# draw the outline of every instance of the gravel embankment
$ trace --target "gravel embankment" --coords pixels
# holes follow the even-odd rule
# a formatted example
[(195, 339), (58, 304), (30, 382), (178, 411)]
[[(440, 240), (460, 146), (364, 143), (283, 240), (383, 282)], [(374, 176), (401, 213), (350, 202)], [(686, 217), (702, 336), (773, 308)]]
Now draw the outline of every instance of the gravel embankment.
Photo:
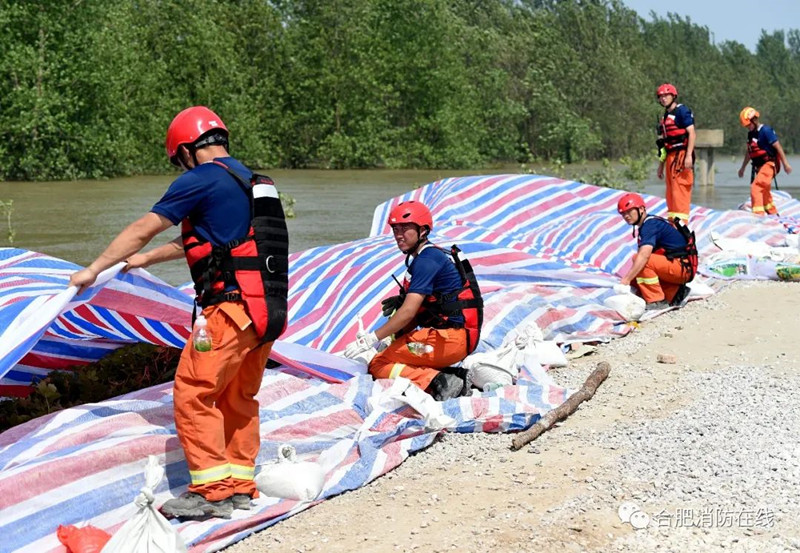
[[(732, 284), (717, 296), (654, 319), (629, 336), (601, 346), (596, 353), (554, 373), (559, 384), (578, 388), (600, 359), (611, 362), (611, 375), (593, 399), (568, 419), (519, 452), (509, 451), (510, 435), (448, 435), (365, 488), (334, 498), (227, 549), (232, 552), (370, 551), (550, 551), (779, 552), (800, 550), (800, 412), (796, 406), (800, 391), (799, 353), (793, 336), (800, 305), (800, 288), (772, 282)], [(619, 519), (617, 509), (626, 501), (639, 507), (638, 522), (650, 523), (640, 531)], [(677, 365), (656, 364), (656, 353), (676, 354)]]

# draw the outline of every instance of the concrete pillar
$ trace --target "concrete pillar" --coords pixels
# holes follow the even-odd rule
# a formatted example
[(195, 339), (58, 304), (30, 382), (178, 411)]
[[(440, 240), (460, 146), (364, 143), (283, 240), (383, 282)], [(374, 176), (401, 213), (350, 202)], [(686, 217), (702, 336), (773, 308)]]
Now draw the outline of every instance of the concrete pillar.
[(694, 174), (695, 180), (695, 185), (705, 186), (709, 185), (713, 186), (715, 179), (715, 170), (714, 149), (722, 146), (724, 142), (724, 133), (722, 129), (697, 129), (695, 145), (696, 163)]

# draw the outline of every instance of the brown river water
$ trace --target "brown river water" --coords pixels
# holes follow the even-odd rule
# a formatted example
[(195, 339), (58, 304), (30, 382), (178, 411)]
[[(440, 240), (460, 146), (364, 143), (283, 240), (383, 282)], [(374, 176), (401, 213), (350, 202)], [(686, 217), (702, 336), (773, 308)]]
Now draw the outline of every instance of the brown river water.
[[(14, 246), (44, 253), (83, 265), (90, 263), (119, 231), (147, 211), (160, 197), (177, 173), (167, 175), (129, 177), (102, 181), (77, 181), (32, 183), (0, 182), (0, 200), (13, 200), (12, 222), (15, 231)], [(472, 171), (434, 170), (360, 170), (356, 171), (296, 170), (262, 170), (273, 178), (281, 191), (295, 198), (295, 217), (288, 220), (291, 252), (362, 238), (369, 233), (374, 207), (386, 200), (441, 178), (466, 175), (520, 172), (517, 166)], [(693, 203), (720, 209), (732, 209), (749, 197), (749, 184), (736, 176), (741, 157), (717, 156), (716, 186), (694, 188)], [(182, 284), (190, 279), (185, 263), (181, 260), (150, 267), (149, 271), (172, 284)], [(798, 197), (800, 190), (800, 165), (800, 156), (789, 156), (798, 173), (779, 176), (780, 188)], [(643, 191), (663, 197), (665, 185), (655, 177), (655, 163), (650, 176), (643, 184)], [(164, 243), (177, 236), (177, 230), (164, 233), (153, 241), (154, 246)], [(4, 222), (0, 221), (0, 240), (5, 241)]]

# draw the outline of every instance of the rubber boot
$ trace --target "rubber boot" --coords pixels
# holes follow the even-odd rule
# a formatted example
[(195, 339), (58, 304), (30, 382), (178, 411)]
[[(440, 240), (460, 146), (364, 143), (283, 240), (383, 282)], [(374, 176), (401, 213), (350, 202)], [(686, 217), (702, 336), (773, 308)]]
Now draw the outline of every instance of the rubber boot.
[(454, 374), (445, 372), (441, 372), (433, 379), (425, 391), (433, 397), (437, 401), (442, 401), (463, 395), (466, 387), (465, 379)]

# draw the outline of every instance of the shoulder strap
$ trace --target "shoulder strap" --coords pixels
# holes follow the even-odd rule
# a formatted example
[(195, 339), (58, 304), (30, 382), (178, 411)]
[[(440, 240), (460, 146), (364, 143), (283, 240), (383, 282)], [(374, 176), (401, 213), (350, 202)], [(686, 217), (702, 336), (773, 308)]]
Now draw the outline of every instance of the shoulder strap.
[(252, 187), (251, 183), (242, 178), (238, 173), (222, 162), (216, 159), (211, 162), (221, 167), (226, 170), (243, 189), (249, 196), (250, 190)]

